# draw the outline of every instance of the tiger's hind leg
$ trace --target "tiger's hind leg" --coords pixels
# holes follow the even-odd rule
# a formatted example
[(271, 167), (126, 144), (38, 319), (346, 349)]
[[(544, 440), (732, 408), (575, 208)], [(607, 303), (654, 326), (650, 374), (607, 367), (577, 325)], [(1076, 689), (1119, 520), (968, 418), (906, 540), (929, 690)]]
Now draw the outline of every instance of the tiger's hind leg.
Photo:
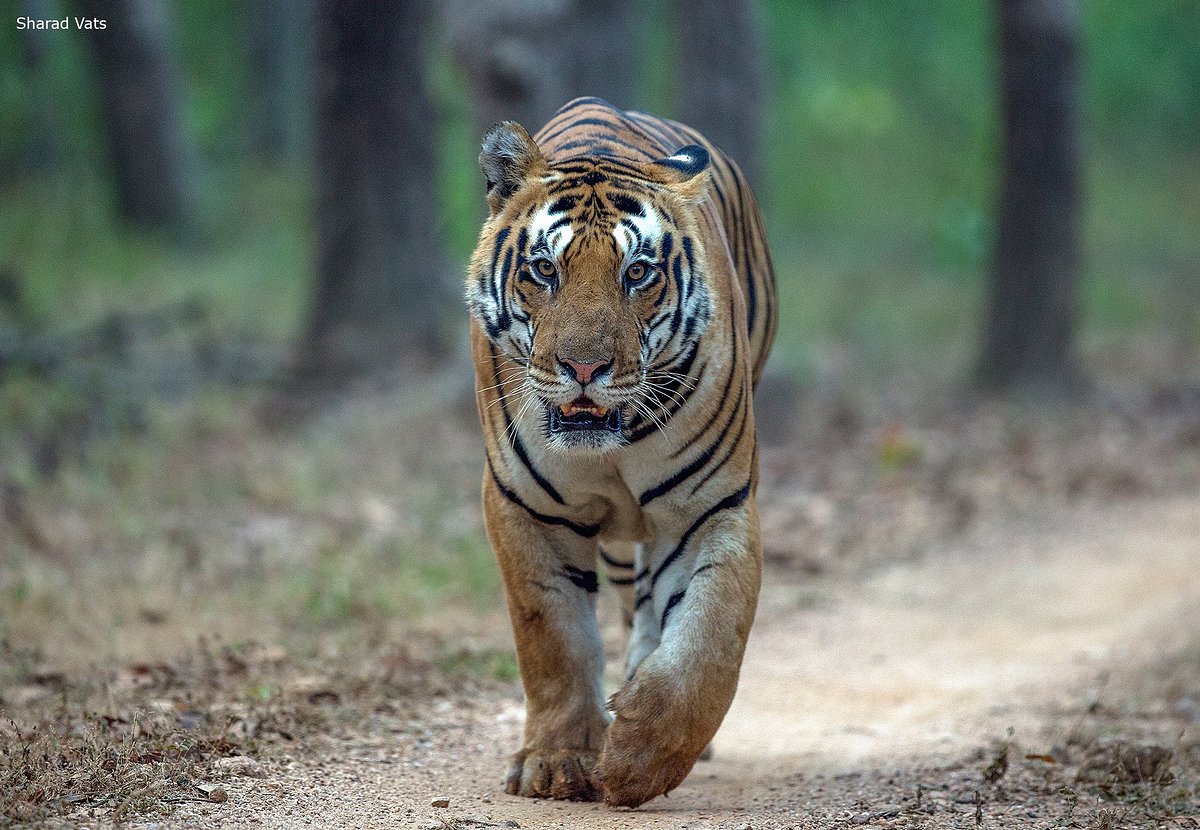
[(599, 556), (604, 565), (608, 581), (616, 590), (621, 601), (623, 622), (627, 632), (633, 627), (634, 599), (634, 582), (637, 564), (637, 544), (631, 542), (605, 541), (598, 546)]

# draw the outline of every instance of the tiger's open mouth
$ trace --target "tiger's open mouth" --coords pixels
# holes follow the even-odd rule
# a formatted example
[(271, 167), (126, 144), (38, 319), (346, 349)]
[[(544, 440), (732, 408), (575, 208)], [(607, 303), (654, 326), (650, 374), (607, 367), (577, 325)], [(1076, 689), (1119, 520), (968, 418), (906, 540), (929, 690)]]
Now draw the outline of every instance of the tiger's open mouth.
[(623, 414), (620, 408), (604, 408), (584, 395), (567, 404), (560, 406), (552, 406), (548, 407), (549, 421), (549, 430), (552, 434), (576, 431), (599, 431), (620, 432), (624, 424)]

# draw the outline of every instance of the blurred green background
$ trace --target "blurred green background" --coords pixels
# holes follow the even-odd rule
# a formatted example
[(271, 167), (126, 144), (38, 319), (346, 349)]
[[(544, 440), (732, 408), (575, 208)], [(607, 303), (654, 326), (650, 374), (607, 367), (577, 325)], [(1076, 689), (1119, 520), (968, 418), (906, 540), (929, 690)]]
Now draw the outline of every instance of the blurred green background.
[[(260, 90), (249, 42), (256, 4), (167, 2), (181, 77), (184, 133), (197, 145), (198, 229), (185, 241), (134, 228), (116, 211), (93, 59), (81, 31), (45, 33), (42, 66), (30, 68), (9, 2), (0, 16), (0, 501), (0, 546), (10, 632), (76, 613), (63, 591), (75, 562), (113, 551), (130, 554), (104, 575), (139, 603), (160, 589), (188, 607), (207, 608), (204, 590), (180, 598), (190, 579), (222, 591), (231, 584), (265, 615), (251, 626), (286, 625), (292, 614), (355, 616), (364, 600), (383, 618), (457, 597), (473, 609), (499, 607), (497, 579), (478, 519), (477, 486), (480, 462), (458, 285), (485, 211), (469, 80), (453, 50), (445, 6), (423, 31), (437, 160), (429, 218), (444, 249), (456, 354), (425, 381), (408, 378), (381, 397), (348, 392), (307, 427), (281, 435), (264, 428), (256, 413), (289, 370), (291, 350), (303, 338), (317, 277), (312, 93), (302, 78), (295, 117), (301, 128), (301, 151), (265, 162), (254, 147)], [(1001, 130), (996, 5), (952, 0), (885, 4), (863, 0), (768, 0), (761, 5), (766, 69), (761, 196), (780, 285), (781, 317), (771, 376), (790, 390), (765, 420), (778, 436), (780, 420), (812, 426), (788, 451), (827, 451), (861, 466), (865, 491), (934, 464), (938, 442), (926, 446), (896, 424), (917, 416), (896, 401), (949, 402), (967, 385), (979, 349), (994, 242)], [(1200, 29), (1200, 4), (1183, 0), (1083, 0), (1080, 33), (1082, 205), (1076, 351), (1087, 374), (1108, 389), (1186, 388), (1200, 376)], [(678, 57), (668, 4), (646, 4), (634, 30), (637, 78), (630, 106), (671, 117), (679, 108)], [(1049, 480), (1092, 481), (1054, 459), (1089, 458), (1055, 432), (1045, 444)], [(798, 488), (846, 495), (846, 516), (862, 516), (842, 478), (796, 482)], [(1019, 423), (1008, 438), (979, 440), (1023, 459), (1030, 444)], [(1061, 419), (1063, 429), (1091, 439), (1100, 413)], [(869, 429), (853, 452), (840, 442), (855, 422)], [(867, 405), (861, 414), (819, 404), (842, 397)], [(1159, 456), (1125, 449), (1119, 463)], [(36, 158), (48, 134), (54, 158)], [(1150, 423), (1135, 440), (1163, 432)], [(264, 600), (264, 583), (284, 592)]]
[[(804, 382), (821, 378), (834, 362), (868, 378), (910, 368), (944, 378), (962, 374), (978, 336), (982, 289), (991, 249), (997, 174), (998, 107), (994, 9), (984, 2), (875, 3), (864, 0), (767, 1), (764, 5), (769, 83), (762, 196), (784, 298), (777, 361)], [(247, 3), (171, 3), (186, 89), (186, 126), (201, 150), (204, 245), (183, 252), (120, 226), (108, 199), (94, 85), (79, 32), (51, 36), (47, 77), (32, 79), (21, 67), (10, 5), (0, 32), (0, 171), (0, 261), (19, 276), (21, 313), (49, 328), (78, 326), (110, 309), (201, 295), (220, 325), (235, 335), (283, 348), (297, 332), (312, 281), (311, 174), (301, 162), (285, 168), (255, 164), (247, 150), (245, 122), (254, 105), (246, 45)], [(1140, 334), (1159, 333), (1194, 357), (1200, 289), (1200, 49), (1200, 3), (1160, 0), (1135, 5), (1109, 0), (1081, 2), (1084, 211), (1080, 297), (1084, 355), (1111, 355)], [(429, 86), (441, 117), (438, 206), (449, 251), (462, 263), (473, 245), (482, 211), (467, 90), (443, 40), (430, 49)], [(670, 115), (673, 91), (667, 16), (652, 9), (641, 33), (642, 109)], [(49, 102), (64, 162), (57, 170), (22, 173), (19, 162), (44, 102)]]

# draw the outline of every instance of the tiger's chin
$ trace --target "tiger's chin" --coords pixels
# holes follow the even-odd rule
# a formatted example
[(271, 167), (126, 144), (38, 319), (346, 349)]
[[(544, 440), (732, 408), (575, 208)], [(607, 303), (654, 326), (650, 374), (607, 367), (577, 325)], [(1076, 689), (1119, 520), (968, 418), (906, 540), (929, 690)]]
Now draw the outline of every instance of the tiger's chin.
[(586, 397), (582, 396), (566, 404), (559, 405), (551, 404), (546, 405), (546, 426), (550, 449), (565, 452), (605, 453), (615, 450), (625, 444), (624, 430), (625, 420), (622, 407), (604, 407)]

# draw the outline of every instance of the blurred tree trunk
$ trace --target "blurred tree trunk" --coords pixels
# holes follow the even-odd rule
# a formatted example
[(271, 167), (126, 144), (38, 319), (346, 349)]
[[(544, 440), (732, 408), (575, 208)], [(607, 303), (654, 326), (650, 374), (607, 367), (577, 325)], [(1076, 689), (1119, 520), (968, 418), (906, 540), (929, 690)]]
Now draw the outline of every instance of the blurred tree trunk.
[(465, 71), (472, 94), (476, 132), (480, 140), (489, 126), (503, 120), (516, 120), (534, 134), (562, 104), (578, 96), (599, 96), (622, 108), (634, 108), (637, 76), (641, 62), (635, 34), (638, 30), (639, 10), (632, 0), (447, 0), (445, 10), (456, 60)]
[(677, 60), (679, 120), (699, 130), (734, 159), (753, 186), (761, 184), (761, 139), (765, 113), (765, 57), (763, 27), (756, 0), (671, 0), (673, 26), (677, 39)]
[(638, 78), (642, 60), (636, 33), (642, 21), (639, 5), (631, 0), (576, 0), (563, 41), (569, 59), (569, 75), (572, 86), (564, 99), (554, 106), (554, 110), (572, 98), (583, 96), (601, 97), (624, 109), (638, 109)]
[(296, 164), (304, 157), (309, 136), (309, 108), (307, 96), (311, 81), (312, 0), (260, 0), (253, 5), (249, 33), (251, 100), (250, 120), (253, 126), (253, 153), (268, 163), (282, 166)]
[(196, 153), (183, 128), (181, 80), (172, 49), (171, 29), (167, 11), (161, 0), (79, 0), (83, 16), (107, 20), (106, 29), (86, 30), (95, 60), (95, 73), (120, 212), (129, 220), (142, 227), (186, 237), (194, 230), (197, 210), (195, 191)]
[(459, 309), (438, 229), (435, 143), (438, 132), (436, 115), (424, 86), (426, 2), (420, 1), (377, 3), (372, 0), (318, 0), (316, 7), (317, 68), (316, 87), (317, 236), (316, 287), (308, 330), (300, 349), (296, 381), (330, 387), (376, 369), (400, 365), (419, 368), (445, 350), (442, 329), (446, 311)]
[[(56, 123), (57, 107), (52, 95), (49, 61), (49, 37), (54, 33), (44, 30), (26, 29), (18, 32), (24, 86), (31, 104), (31, 135), (21, 153), (20, 164), (25, 170), (42, 171), (54, 168), (60, 161), (59, 131)], [(61, 19), (52, 0), (20, 0), (19, 15), (35, 19)]]
[(1077, 115), (1078, 86), (1076, 61), (1079, 22), (1074, 0), (999, 0), (1003, 124), (1003, 163), (997, 235), (990, 300), (979, 379), (984, 388), (995, 391), (1014, 389), (1057, 395), (1068, 393), (1077, 381), (1071, 350), (1074, 327), (1074, 284), (1077, 267), (1079, 189)]

